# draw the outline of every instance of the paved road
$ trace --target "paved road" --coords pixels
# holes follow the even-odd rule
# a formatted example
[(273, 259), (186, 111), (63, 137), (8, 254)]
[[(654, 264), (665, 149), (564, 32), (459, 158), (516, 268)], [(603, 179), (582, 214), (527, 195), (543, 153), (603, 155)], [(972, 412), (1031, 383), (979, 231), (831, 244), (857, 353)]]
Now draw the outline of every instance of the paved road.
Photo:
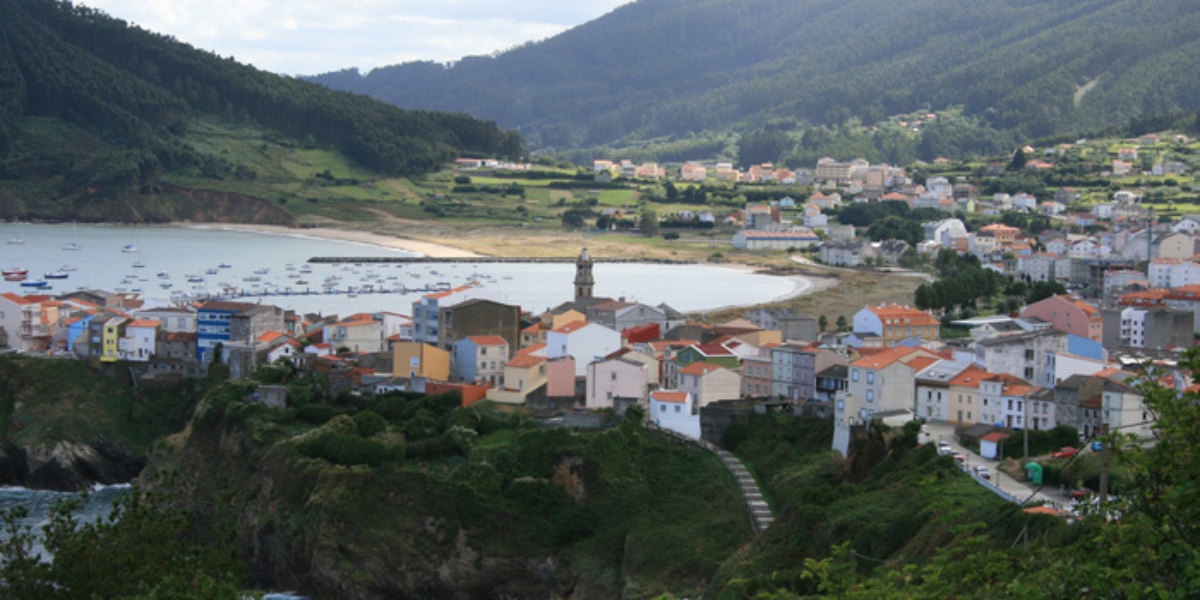
[[(1017, 501), (1027, 504), (1042, 502), (1048, 505), (1065, 510), (1070, 508), (1072, 500), (1056, 486), (1045, 485), (1040, 490), (1024, 481), (1019, 481), (998, 470), (999, 461), (984, 458), (978, 454), (962, 446), (955, 437), (953, 424), (931, 423), (925, 425), (930, 433), (922, 435), (922, 442), (936, 445), (942, 441), (948, 442), (953, 449), (966, 457), (964, 468), (971, 472), (976, 466), (985, 465), (991, 474), (991, 480), (986, 480), (976, 477), (981, 484), (997, 488), (1006, 493)], [(1011, 443), (1020, 443), (1020, 436), (1014, 436)]]

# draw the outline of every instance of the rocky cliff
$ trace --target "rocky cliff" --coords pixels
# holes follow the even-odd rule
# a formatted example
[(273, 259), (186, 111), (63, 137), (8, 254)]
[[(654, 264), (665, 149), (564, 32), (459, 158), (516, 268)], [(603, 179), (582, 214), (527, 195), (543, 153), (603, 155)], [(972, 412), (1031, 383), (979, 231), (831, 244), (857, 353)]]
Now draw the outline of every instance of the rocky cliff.
[[(323, 440), (362, 441), (354, 421), (346, 415), (298, 435), (286, 412), (232, 405), (227, 412), (256, 414), (251, 418), (232, 416), (203, 405), (185, 435), (160, 445), (138, 485), (169, 489), (208, 522), (235, 521), (244, 554), (252, 564), (252, 583), (259, 587), (297, 589), (321, 598), (572, 598), (654, 597), (664, 592), (694, 593), (703, 589), (718, 563), (752, 535), (733, 485), (705, 453), (678, 449), (638, 429), (609, 430), (592, 438), (567, 432), (523, 428), (492, 433), (506, 442), (476, 443), (478, 431), (451, 425), (436, 439), (416, 441), (417, 431), (399, 420), (369, 438), (371, 442), (406, 446), (409, 458), (373, 466), (338, 464), (333, 452), (312, 450)], [(700, 516), (695, 524), (673, 522), (689, 509)], [(448, 420), (466, 421), (471, 411), (456, 409)]]

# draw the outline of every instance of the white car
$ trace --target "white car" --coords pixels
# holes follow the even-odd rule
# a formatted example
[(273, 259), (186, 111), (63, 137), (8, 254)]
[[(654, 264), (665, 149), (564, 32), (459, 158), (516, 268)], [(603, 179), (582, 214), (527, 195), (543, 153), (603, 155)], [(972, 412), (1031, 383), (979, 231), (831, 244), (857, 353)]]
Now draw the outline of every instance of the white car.
[(937, 451), (939, 455), (949, 455), (954, 452), (949, 443), (944, 441), (938, 442), (938, 449)]
[(989, 471), (986, 466), (979, 465), (973, 468), (977, 476), (981, 478), (986, 480), (990, 480), (991, 476)]

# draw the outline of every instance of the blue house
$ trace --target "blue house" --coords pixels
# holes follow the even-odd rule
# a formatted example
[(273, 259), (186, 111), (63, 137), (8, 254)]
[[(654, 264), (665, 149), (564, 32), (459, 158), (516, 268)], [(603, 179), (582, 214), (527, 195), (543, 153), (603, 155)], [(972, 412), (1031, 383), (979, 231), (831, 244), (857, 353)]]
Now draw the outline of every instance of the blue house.
[[(67, 350), (73, 354), (75, 353), (75, 341), (82, 336), (88, 336), (90, 322), (98, 315), (94, 314), (87, 314), (68, 324), (67, 333)], [(85, 337), (83, 345), (88, 346), (88, 341)]]
[[(219, 343), (226, 345), (235, 338), (233, 320), (238, 316), (259, 305), (245, 303), (214, 301), (203, 303), (197, 310), (197, 359), (205, 363), (208, 359), (208, 352)], [(237, 336), (239, 340), (246, 336)]]
[(509, 359), (509, 345), (503, 337), (496, 335), (484, 335), (482, 336), (471, 336), (458, 340), (453, 344), (452, 357), (452, 377), (460, 381), (486, 383), (497, 387), (503, 384), (504, 368)]

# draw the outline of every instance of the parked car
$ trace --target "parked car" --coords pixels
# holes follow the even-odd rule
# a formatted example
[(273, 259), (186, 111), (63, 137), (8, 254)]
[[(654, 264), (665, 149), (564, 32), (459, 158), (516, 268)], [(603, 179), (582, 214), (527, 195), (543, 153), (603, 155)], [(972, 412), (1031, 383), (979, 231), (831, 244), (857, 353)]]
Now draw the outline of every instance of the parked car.
[(1052, 455), (1053, 458), (1068, 458), (1073, 456), (1079, 451), (1073, 447), (1063, 447), (1058, 451), (1054, 452)]
[(1092, 494), (1091, 490), (1087, 488), (1078, 488), (1068, 493), (1070, 497), (1077, 500), (1085, 498)]
[(942, 441), (938, 443), (938, 449), (937, 451), (939, 455), (948, 455), (953, 454), (953, 450), (948, 442)]
[(973, 468), (977, 476), (986, 480), (990, 480), (990, 472), (986, 466), (979, 465)]

